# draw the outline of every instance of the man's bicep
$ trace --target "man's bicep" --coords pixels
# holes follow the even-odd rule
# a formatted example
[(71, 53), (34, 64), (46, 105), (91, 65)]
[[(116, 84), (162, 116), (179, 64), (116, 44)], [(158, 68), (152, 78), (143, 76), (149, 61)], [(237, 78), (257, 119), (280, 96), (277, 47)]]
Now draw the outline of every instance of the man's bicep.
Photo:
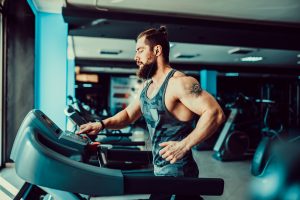
[(201, 86), (197, 80), (195, 78), (191, 77), (184, 77), (180, 79), (179, 78), (175, 85), (176, 90), (173, 90), (181, 103), (183, 104), (194, 113), (201, 115), (202, 111), (203, 103), (207, 98), (208, 93), (207, 92), (202, 90)]
[(129, 118), (131, 122), (133, 122), (137, 120), (141, 115), (140, 100), (137, 98), (135, 99), (127, 106), (126, 111)]
[(185, 106), (193, 112), (199, 115), (202, 115), (203, 112), (215, 106), (215, 101), (213, 97), (207, 92), (203, 90), (202, 90), (200, 94), (196, 95), (191, 94), (187, 94), (181, 97), (180, 100)]

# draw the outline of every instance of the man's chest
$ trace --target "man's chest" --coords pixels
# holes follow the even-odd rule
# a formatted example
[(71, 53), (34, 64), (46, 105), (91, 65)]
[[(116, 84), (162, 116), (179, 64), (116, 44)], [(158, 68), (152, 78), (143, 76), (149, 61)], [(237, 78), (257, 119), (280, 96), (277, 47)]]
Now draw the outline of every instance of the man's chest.
[(150, 85), (146, 93), (147, 97), (152, 102), (152, 106), (156, 101), (158, 105), (164, 104), (169, 111), (173, 110), (175, 106), (179, 104), (177, 103), (180, 103), (174, 94), (174, 91), (170, 88), (168, 87), (164, 88), (152, 87)]

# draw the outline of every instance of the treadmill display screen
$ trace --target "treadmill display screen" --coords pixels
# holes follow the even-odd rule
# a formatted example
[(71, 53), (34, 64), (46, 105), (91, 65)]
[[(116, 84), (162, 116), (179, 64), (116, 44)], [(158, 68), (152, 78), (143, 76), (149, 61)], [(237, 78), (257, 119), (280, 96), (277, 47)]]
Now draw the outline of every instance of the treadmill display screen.
[(51, 120), (44, 114), (41, 114), (41, 116), (43, 120), (48, 126), (50, 128), (54, 131), (52, 132), (55, 133), (57, 137), (58, 136), (61, 134), (62, 130)]

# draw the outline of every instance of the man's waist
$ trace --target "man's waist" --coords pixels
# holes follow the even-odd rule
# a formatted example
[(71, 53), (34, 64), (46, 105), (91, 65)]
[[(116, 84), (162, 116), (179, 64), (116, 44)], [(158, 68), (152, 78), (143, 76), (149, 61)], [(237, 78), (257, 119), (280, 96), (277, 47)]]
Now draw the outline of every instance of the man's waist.
[(154, 159), (153, 162), (154, 166), (161, 167), (168, 166), (166, 165), (183, 166), (188, 165), (190, 163), (194, 162), (193, 155), (192, 157), (192, 152), (190, 151), (186, 153), (181, 159), (177, 160), (174, 164), (170, 164), (170, 162), (165, 160), (165, 159), (160, 156), (158, 152), (156, 153), (152, 152), (154, 153), (153, 158)]

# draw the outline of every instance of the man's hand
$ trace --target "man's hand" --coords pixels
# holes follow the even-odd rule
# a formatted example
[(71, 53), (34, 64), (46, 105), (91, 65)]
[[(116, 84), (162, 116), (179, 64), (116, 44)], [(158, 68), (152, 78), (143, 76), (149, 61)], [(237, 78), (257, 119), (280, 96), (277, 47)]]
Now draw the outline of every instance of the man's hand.
[(89, 122), (89, 123), (81, 125), (80, 127), (80, 131), (76, 133), (79, 134), (85, 134), (93, 136), (97, 134), (103, 129), (101, 123), (97, 122)]
[(170, 141), (166, 142), (163, 142), (158, 145), (164, 148), (159, 151), (159, 153), (166, 161), (170, 161), (171, 164), (175, 163), (176, 161), (181, 159), (189, 150), (186, 146), (182, 141)]

